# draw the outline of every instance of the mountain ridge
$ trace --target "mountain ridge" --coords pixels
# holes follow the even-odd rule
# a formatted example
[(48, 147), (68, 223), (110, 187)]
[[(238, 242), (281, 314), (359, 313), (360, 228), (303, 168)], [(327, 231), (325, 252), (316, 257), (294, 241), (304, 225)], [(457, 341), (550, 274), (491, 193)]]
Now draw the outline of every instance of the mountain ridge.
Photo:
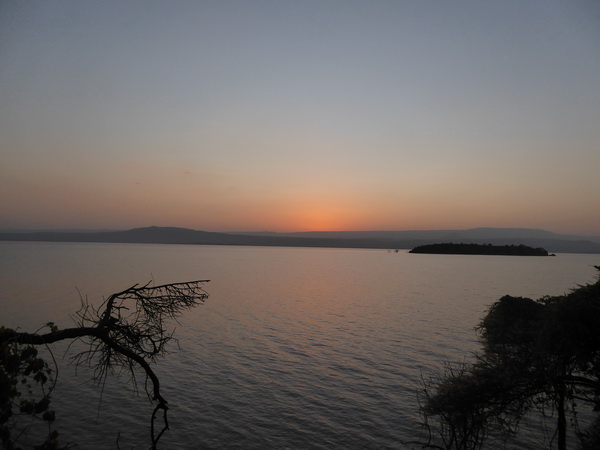
[(44, 231), (0, 232), (0, 241), (94, 242), (215, 245), (280, 246), (303, 247), (367, 248), (382, 249), (409, 249), (421, 245), (446, 242), (504, 245), (526, 245), (534, 247), (542, 247), (552, 252), (567, 253), (600, 253), (600, 237), (592, 236), (562, 235), (540, 229), (518, 228), (475, 228), (463, 230), (417, 230), (395, 231), (335, 231), (280, 233), (270, 232), (224, 233), (195, 230), (187, 228), (150, 226), (119, 231)]

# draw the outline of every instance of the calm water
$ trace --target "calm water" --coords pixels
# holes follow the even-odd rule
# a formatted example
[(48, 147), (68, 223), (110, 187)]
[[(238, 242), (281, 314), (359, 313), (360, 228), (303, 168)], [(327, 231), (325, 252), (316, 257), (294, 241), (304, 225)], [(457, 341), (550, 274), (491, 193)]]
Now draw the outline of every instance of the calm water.
[[(477, 347), (474, 327), (492, 302), (505, 294), (533, 297), (561, 294), (581, 283), (594, 282), (600, 255), (559, 254), (556, 258), (448, 255), (416, 255), (375, 250), (163, 245), (0, 242), (0, 324), (32, 330), (51, 320), (62, 327), (71, 326), (70, 314), (78, 309), (80, 294), (95, 302), (132, 285), (153, 279), (157, 284), (200, 279), (213, 280), (205, 287), (210, 295), (207, 303), (184, 315), (176, 331), (181, 344), (157, 365), (164, 395), (170, 403), (170, 429), (161, 441), (162, 448), (323, 448), (408, 448), (401, 442), (421, 438), (416, 393), (422, 375), (440, 367), (446, 360), (464, 360)], [(103, 392), (89, 382), (90, 370), (70, 367), (59, 350), (60, 379), (53, 402), (59, 416), (57, 427), (64, 439), (77, 443), (81, 449), (117, 448), (117, 437), (121, 449), (148, 448), (148, 423), (152, 407), (145, 397), (132, 394), (127, 378), (111, 377)]]

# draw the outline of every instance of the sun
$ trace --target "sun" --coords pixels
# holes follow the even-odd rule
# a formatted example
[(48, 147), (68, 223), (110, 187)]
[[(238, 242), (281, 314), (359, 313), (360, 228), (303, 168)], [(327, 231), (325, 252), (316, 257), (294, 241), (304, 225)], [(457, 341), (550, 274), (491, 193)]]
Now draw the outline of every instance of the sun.
[(291, 231), (335, 231), (346, 230), (350, 228), (354, 214), (340, 207), (319, 205), (311, 205), (289, 212), (286, 216), (284, 222), (283, 227)]

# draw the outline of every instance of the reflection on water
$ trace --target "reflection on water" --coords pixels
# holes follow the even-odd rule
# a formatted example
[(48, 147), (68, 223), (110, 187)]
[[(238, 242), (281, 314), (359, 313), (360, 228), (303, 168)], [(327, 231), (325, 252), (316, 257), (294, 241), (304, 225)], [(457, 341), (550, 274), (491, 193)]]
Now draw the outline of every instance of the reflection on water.
[[(171, 404), (171, 429), (160, 442), (167, 448), (402, 448), (401, 441), (419, 438), (417, 392), (421, 374), (440, 366), (444, 360), (464, 359), (475, 349), (475, 327), (488, 305), (505, 294), (535, 297), (559, 294), (594, 278), (599, 255), (560, 255), (555, 258), (447, 255), (415, 255), (374, 250), (112, 244), (6, 243), (0, 243), (0, 296), (2, 304), (2, 323), (32, 330), (51, 319), (62, 327), (70, 325), (69, 315), (79, 307), (79, 292), (97, 303), (111, 293), (154, 278), (157, 284), (198, 279), (211, 279), (208, 302), (185, 315), (176, 329), (181, 344), (156, 367), (163, 384), (163, 394)], [(146, 398), (132, 395), (126, 379), (110, 378), (101, 398), (100, 390), (87, 382), (89, 375), (84, 368), (77, 374), (63, 362), (54, 402), (59, 415), (58, 430), (82, 448), (115, 448), (118, 434), (120, 448), (147, 448), (147, 426), (152, 407)]]

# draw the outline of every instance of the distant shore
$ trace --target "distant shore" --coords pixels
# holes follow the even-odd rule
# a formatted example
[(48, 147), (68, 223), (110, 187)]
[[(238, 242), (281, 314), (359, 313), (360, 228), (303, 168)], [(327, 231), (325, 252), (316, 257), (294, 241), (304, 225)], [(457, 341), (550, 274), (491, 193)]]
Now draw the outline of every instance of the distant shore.
[(0, 241), (90, 242), (168, 244), (269, 246), (386, 249), (410, 249), (435, 242), (467, 242), (481, 245), (490, 244), (497, 246), (523, 245), (535, 248), (543, 248), (555, 253), (581, 253), (600, 254), (600, 236), (594, 237), (560, 235), (542, 230), (530, 229), (502, 229), (480, 228), (465, 230), (424, 230), (402, 231), (359, 231), (276, 233), (269, 232), (253, 233), (218, 233), (174, 227), (162, 227), (152, 226), (119, 231), (44, 231), (0, 232)]
[(484, 255), (528, 256), (549, 256), (548, 251), (542, 248), (535, 248), (524, 245), (495, 245), (489, 244), (442, 243), (438, 244), (432, 244), (417, 246), (408, 253), (446, 254)]

